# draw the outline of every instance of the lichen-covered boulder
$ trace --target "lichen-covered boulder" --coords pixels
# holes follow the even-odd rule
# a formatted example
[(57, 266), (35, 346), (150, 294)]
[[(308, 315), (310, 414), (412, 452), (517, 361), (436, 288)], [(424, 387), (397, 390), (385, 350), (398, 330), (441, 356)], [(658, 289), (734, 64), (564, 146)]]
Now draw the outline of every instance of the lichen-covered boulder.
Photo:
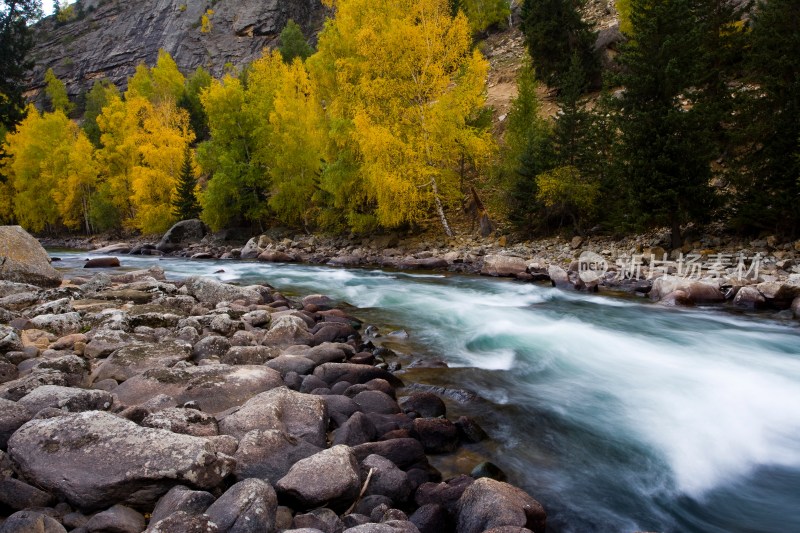
[(276, 429), (320, 447), (325, 447), (328, 416), (325, 402), (319, 397), (295, 392), (285, 387), (280, 387), (257, 395), (251, 399), (237, 411), (220, 420), (220, 432), (241, 438), (248, 432), (257, 429)]
[(290, 470), (288, 474), (277, 482), (276, 487), (278, 493), (301, 509), (312, 509), (317, 507), (326, 506), (334, 508), (345, 507), (358, 496), (360, 485), (359, 466), (353, 453), (348, 446), (334, 446), (305, 459), (298, 461)]
[(137, 375), (121, 384), (113, 391), (122, 404), (129, 406), (138, 405), (160, 394), (172, 396), (180, 404), (195, 400), (203, 412), (214, 414), (242, 405), (255, 395), (283, 385), (283, 380), (277, 371), (261, 366), (245, 366), (211, 365), (197, 367), (152, 369)]
[(136, 506), (149, 505), (175, 484), (182, 483), (201, 488), (215, 488), (233, 469), (233, 459), (217, 452), (214, 446), (206, 439), (172, 433), (168, 431), (141, 427), (132, 422), (105, 412), (91, 411), (46, 419), (35, 419), (20, 427), (9, 440), (8, 454), (23, 476), (36, 485), (62, 498), (80, 509), (93, 509), (104, 508), (120, 502)]
[(118, 382), (122, 382), (149, 369), (164, 368), (172, 367), (180, 361), (188, 360), (191, 356), (191, 345), (184, 341), (162, 340), (157, 343), (131, 343), (116, 350), (93, 372), (93, 381), (100, 381), (106, 379), (114, 379)]
[(480, 533), (495, 528), (505, 526), (525, 527), (537, 533), (544, 533), (546, 522), (546, 514), (541, 504), (522, 490), (506, 483), (487, 478), (481, 478), (472, 483), (464, 492), (458, 502), (457, 530), (462, 533)]
[(36, 239), (19, 226), (0, 226), (0, 279), (16, 282), (48, 287), (59, 286), (62, 280), (62, 275), (50, 265), (50, 260), (45, 250)]

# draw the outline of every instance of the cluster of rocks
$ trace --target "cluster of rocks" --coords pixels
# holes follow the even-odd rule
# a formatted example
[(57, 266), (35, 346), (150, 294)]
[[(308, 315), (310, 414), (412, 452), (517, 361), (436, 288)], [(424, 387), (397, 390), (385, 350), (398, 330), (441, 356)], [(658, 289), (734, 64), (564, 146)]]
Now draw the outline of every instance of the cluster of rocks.
[(293, 301), (266, 285), (234, 286), (196, 276), (180, 282), (167, 280), (162, 269), (153, 269), (72, 279), (51, 288), (15, 281), (0, 282), (0, 532), (253, 532), (257, 531), (350, 532), (544, 531), (546, 516), (542, 506), (525, 492), (500, 480), (505, 476), (488, 462), (468, 474), (444, 480), (428, 460), (428, 454), (444, 454), (487, 436), (471, 418), (448, 419), (446, 405), (438, 395), (405, 387), (388, 350), (361, 339), (361, 323), (320, 294)]

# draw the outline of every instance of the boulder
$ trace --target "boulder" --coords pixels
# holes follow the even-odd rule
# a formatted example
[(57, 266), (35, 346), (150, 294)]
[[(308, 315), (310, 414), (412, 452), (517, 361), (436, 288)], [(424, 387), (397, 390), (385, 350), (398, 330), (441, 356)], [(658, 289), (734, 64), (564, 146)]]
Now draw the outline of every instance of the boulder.
[(428, 392), (419, 392), (411, 395), (400, 400), (400, 405), (405, 413), (414, 412), (420, 416), (426, 418), (431, 418), (444, 417), (446, 414), (446, 407), (443, 401), (435, 394)]
[(413, 420), (413, 428), (424, 448), (427, 453), (448, 453), (453, 451), (457, 448), (459, 441), (459, 436), (457, 427), (453, 423), (446, 419), (440, 418), (418, 418)]
[(8, 445), (8, 454), (23, 476), (48, 491), (55, 494), (81, 509), (96, 509), (119, 503), (146, 505), (154, 503), (158, 496), (177, 483), (189, 483), (200, 488), (216, 487), (233, 469), (233, 461), (230, 457), (219, 454), (208, 440), (139, 426), (134, 423), (105, 412), (91, 411), (52, 418), (32, 420), (21, 427), (11, 438)]
[(260, 365), (278, 356), (279, 350), (273, 347), (263, 346), (232, 346), (220, 359), (220, 363), (231, 365)]
[(113, 352), (93, 373), (92, 380), (97, 381), (108, 379), (113, 379), (119, 382), (123, 382), (150, 369), (156, 369), (172, 367), (178, 362), (188, 360), (192, 354), (189, 344), (182, 341), (166, 340), (162, 339), (159, 343), (134, 343), (120, 348)]
[(0, 226), (0, 269), (0, 280), (22, 283), (46, 287), (56, 287), (60, 285), (62, 280), (62, 275), (51, 266), (50, 259), (45, 250), (36, 239), (19, 226)]
[(275, 491), (270, 484), (258, 479), (248, 479), (235, 484), (207, 509), (205, 513), (220, 530), (230, 533), (255, 533), (270, 532), (274, 530), (277, 507), (277, 497)]
[(419, 506), (432, 505), (437, 505), (441, 506), (454, 516), (456, 515), (458, 503), (463, 494), (470, 485), (474, 483), (474, 479), (469, 476), (463, 475), (449, 479), (445, 482), (438, 483), (426, 482), (419, 486), (415, 494), (415, 501)]
[(495, 528), (507, 526), (525, 527), (537, 533), (545, 533), (546, 514), (540, 503), (520, 489), (506, 483), (487, 478), (481, 478), (473, 483), (465, 490), (458, 503), (457, 530), (461, 533), (480, 533)]
[(20, 378), (19, 378), (0, 385), (0, 398), (4, 398), (15, 402), (39, 387), (45, 385), (54, 385), (69, 386), (75, 384), (73, 379), (65, 373), (56, 370), (48, 369), (38, 369)]
[(791, 305), (791, 310), (793, 311), (794, 317), (800, 319), (800, 295), (793, 300), (793, 301)]
[(216, 524), (205, 514), (197, 515), (193, 515), (183, 511), (178, 511), (156, 522), (151, 520), (151, 524), (146, 531), (149, 533), (222, 533)]
[(100, 258), (92, 258), (85, 261), (83, 268), (111, 268), (120, 267), (120, 262), (118, 258), (114, 257), (102, 257)]
[(27, 508), (42, 507), (46, 507), (55, 503), (55, 499), (50, 495), (37, 488), (17, 479), (9, 478), (0, 480), (0, 505), (5, 506), (16, 511), (22, 510)]
[(377, 454), (390, 460), (400, 468), (405, 470), (414, 465), (427, 462), (424, 450), (421, 444), (418, 440), (411, 438), (399, 438), (383, 441), (373, 442), (357, 445), (352, 448), (353, 452), (358, 460), (362, 461), (371, 454)]
[(21, 340), (15, 329), (9, 326), (4, 325), (0, 325), (0, 353), (4, 353), (12, 351), (19, 351), (23, 350), (23, 345)]
[(552, 265), (548, 267), (547, 272), (553, 286), (560, 288), (567, 288), (571, 286), (568, 273), (561, 267), (556, 265)]
[(372, 476), (365, 495), (381, 495), (389, 497), (396, 505), (405, 502), (409, 497), (413, 488), (407, 474), (401, 470), (390, 460), (376, 454), (373, 454), (366, 457), (361, 463), (363, 481), (365, 481), (368, 474), (372, 470)]
[(299, 317), (291, 315), (283, 315), (273, 319), (269, 329), (265, 335), (262, 343), (267, 346), (282, 347), (300, 344), (308, 345), (312, 342), (313, 337), (305, 321)]
[(0, 533), (67, 533), (66, 529), (57, 521), (53, 518), (43, 513), (30, 510), (16, 512), (13, 514), (0, 525)]
[(71, 312), (60, 314), (45, 314), (34, 317), (31, 321), (36, 329), (45, 330), (58, 336), (62, 336), (80, 332), (82, 327), (80, 314), (77, 312)]
[[(716, 282), (696, 280), (674, 276), (665, 275), (655, 279), (651, 288), (649, 295), (652, 300), (657, 301), (664, 299), (668, 295), (680, 290), (684, 293), (688, 303), (708, 303), (723, 302), (725, 298)], [(678, 298), (676, 302), (681, 303), (682, 298)]]
[(333, 444), (341, 444), (351, 446), (355, 446), (374, 441), (377, 437), (377, 431), (373, 423), (364, 413), (357, 412), (351, 416), (332, 433), (332, 440)]
[(395, 400), (389, 395), (384, 392), (376, 390), (365, 390), (353, 396), (353, 401), (359, 406), (364, 413), (395, 414), (401, 412), (400, 408)]
[(750, 286), (744, 286), (739, 289), (734, 298), (734, 305), (741, 308), (754, 309), (763, 307), (766, 303), (766, 299), (757, 288)]
[(332, 385), (339, 381), (346, 381), (352, 384), (362, 384), (374, 379), (384, 379), (390, 384), (395, 387), (402, 387), (403, 383), (398, 377), (383, 369), (366, 365), (362, 365), (347, 363), (327, 363), (319, 366), (315, 369), (313, 375), (317, 377), (329, 385)]
[(170, 252), (180, 248), (185, 245), (201, 241), (207, 232), (205, 225), (198, 219), (191, 219), (178, 222), (167, 231), (156, 246), (156, 249), (163, 252)]
[(242, 300), (249, 304), (261, 304), (264, 300), (260, 292), (251, 287), (240, 287), (222, 283), (218, 281), (198, 276), (186, 278), (184, 286), (190, 296), (195, 297), (200, 303), (207, 304), (214, 306), (221, 302), (232, 302), (238, 300)]
[(328, 421), (328, 416), (325, 402), (318, 397), (293, 391), (284, 386), (276, 388), (253, 397), (239, 409), (220, 421), (220, 431), (241, 439), (246, 433), (255, 429), (275, 429), (283, 431), (289, 435), (302, 439), (320, 448), (326, 446), (326, 432)]
[(213, 414), (228, 410), (241, 405), (257, 394), (284, 385), (279, 372), (260, 366), (245, 366), (211, 365), (196, 367), (152, 369), (131, 378), (118, 386), (114, 391), (121, 403), (128, 406), (141, 404), (158, 395), (165, 394), (173, 397), (180, 404), (195, 400), (202, 411)]
[(274, 429), (264, 430), (259, 429), (247, 432), (241, 440), (234, 456), (236, 461), (235, 474), (237, 479), (258, 478), (273, 484), (285, 476), (296, 462), (320, 452), (321, 448), (301, 439), (291, 436), (283, 431)]
[(54, 408), (69, 412), (78, 412), (98, 410), (108, 410), (113, 402), (113, 398), (111, 394), (105, 391), (84, 389), (54, 385), (45, 385), (35, 389), (16, 402), (34, 414), (45, 408)]
[(360, 484), (359, 468), (355, 456), (348, 446), (335, 446), (295, 463), (287, 474), (277, 482), (276, 487), (279, 494), (302, 509), (312, 509), (317, 507), (326, 506), (336, 509), (346, 508), (359, 494)]
[(501, 255), (490, 255), (485, 255), (481, 275), (508, 277), (514, 277), (519, 274), (527, 271), (527, 261), (520, 257)]
[(119, 533), (139, 533), (144, 530), (145, 524), (145, 517), (140, 513), (129, 507), (122, 505), (115, 505), (110, 508), (93, 516), (87, 523), (85, 527), (91, 533), (106, 533), (110, 532)]
[(290, 255), (280, 251), (271, 250), (267, 250), (260, 253), (257, 257), (258, 261), (267, 262), (277, 262), (284, 263), (297, 261), (294, 257)]
[(215, 501), (215, 497), (211, 493), (204, 491), (193, 490), (183, 485), (177, 485), (169, 490), (166, 494), (159, 499), (152, 513), (150, 520), (151, 524), (155, 524), (175, 513), (183, 512), (189, 515), (200, 515)]
[(240, 257), (242, 259), (255, 259), (263, 252), (262, 248), (258, 246), (258, 237), (251, 237), (248, 241), (242, 249), (241, 248)]
[(304, 514), (298, 514), (294, 517), (292, 525), (293, 531), (297, 532), (303, 530), (310, 532), (319, 531), (323, 533), (341, 533), (345, 527), (342, 521), (335, 512), (330, 509), (324, 508), (316, 509)]

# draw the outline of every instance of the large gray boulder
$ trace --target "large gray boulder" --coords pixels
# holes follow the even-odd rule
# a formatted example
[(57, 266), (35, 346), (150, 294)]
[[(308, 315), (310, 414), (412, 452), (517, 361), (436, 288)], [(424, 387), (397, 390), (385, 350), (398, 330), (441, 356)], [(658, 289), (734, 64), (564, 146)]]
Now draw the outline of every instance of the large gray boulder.
[(15, 512), (4, 522), (0, 526), (0, 533), (66, 533), (66, 529), (57, 521), (53, 518), (43, 513), (30, 510)]
[(98, 381), (106, 379), (114, 379), (119, 382), (123, 382), (132, 377), (151, 369), (172, 367), (178, 362), (188, 360), (191, 356), (191, 345), (184, 341), (162, 340), (157, 343), (132, 343), (122, 347), (113, 352), (93, 373), (93, 381)]
[(31, 419), (35, 413), (31, 413), (26, 407), (10, 400), (0, 398), (0, 449), (5, 449), (10, 438), (16, 430)]
[(194, 296), (199, 302), (215, 306), (221, 302), (232, 302), (238, 300), (243, 300), (248, 304), (259, 304), (264, 302), (263, 297), (259, 291), (249, 287), (238, 287), (207, 278), (196, 276), (185, 279), (184, 286), (190, 296)]
[(229, 533), (255, 533), (270, 532), (274, 530), (277, 507), (277, 497), (275, 491), (270, 484), (258, 479), (247, 479), (234, 485), (229, 489), (204, 512), (217, 527), (221, 530)]
[(480, 533), (495, 528), (507, 526), (525, 527), (537, 533), (544, 533), (546, 522), (546, 514), (540, 503), (520, 489), (506, 483), (487, 478), (481, 478), (472, 483), (464, 492), (458, 502), (457, 530), (461, 533)]
[(28, 422), (15, 432), (8, 444), (9, 456), (24, 477), (36, 485), (59, 496), (80, 509), (93, 509), (104, 508), (120, 502), (135, 506), (150, 505), (162, 494), (175, 484), (182, 483), (201, 488), (215, 488), (233, 469), (233, 459), (217, 452), (212, 444), (206, 439), (177, 434), (158, 429), (143, 428), (129, 421), (105, 412), (92, 411), (46, 419), (38, 419)]
[(276, 488), (279, 493), (302, 509), (311, 509), (323, 506), (335, 508), (345, 507), (358, 496), (360, 485), (359, 467), (352, 450), (346, 446), (334, 446), (305, 459), (298, 461), (290, 470), (288, 474), (277, 482)]
[(0, 279), (15, 282), (47, 287), (60, 286), (62, 279), (62, 274), (52, 267), (48, 255), (38, 241), (19, 226), (0, 226)]
[(190, 401), (196, 401), (203, 412), (215, 414), (242, 405), (255, 395), (283, 385), (283, 380), (277, 371), (261, 366), (242, 365), (238, 366), (218, 365), (196, 367), (152, 369), (128, 379), (112, 391), (124, 405), (131, 406), (143, 403), (158, 395), (165, 394), (173, 397), (180, 404)]
[(325, 447), (328, 416), (325, 402), (319, 397), (296, 392), (284, 387), (279, 387), (257, 395), (248, 401), (240, 409), (220, 420), (220, 432), (241, 439), (247, 432), (257, 429), (276, 429), (320, 447)]
[(240, 440), (238, 448), (234, 456), (236, 461), (235, 474), (237, 479), (258, 478), (273, 484), (285, 476), (296, 462), (320, 452), (321, 448), (279, 430), (254, 430), (249, 432)]
[(528, 261), (520, 257), (501, 255), (485, 255), (481, 274), (490, 276), (501, 277), (508, 276), (513, 277), (519, 274), (526, 273)]
[(45, 385), (35, 389), (16, 402), (34, 414), (46, 408), (54, 408), (69, 412), (77, 412), (109, 409), (113, 401), (112, 395), (107, 391), (75, 388), (55, 385)]
[(171, 227), (163, 236), (155, 248), (165, 252), (170, 252), (180, 248), (188, 244), (199, 242), (206, 235), (207, 231), (205, 225), (198, 219), (191, 219), (178, 222)]

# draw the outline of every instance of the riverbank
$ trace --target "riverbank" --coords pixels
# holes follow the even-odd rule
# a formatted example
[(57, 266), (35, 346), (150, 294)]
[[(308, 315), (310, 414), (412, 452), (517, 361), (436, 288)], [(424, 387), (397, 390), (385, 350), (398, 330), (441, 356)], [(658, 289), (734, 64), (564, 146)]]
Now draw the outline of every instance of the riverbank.
[(447, 455), (488, 437), (474, 420), (463, 416), (449, 420), (443, 399), (430, 392), (416, 390), (392, 372), (399, 368), (390, 350), (361, 335), (361, 322), (321, 294), (292, 300), (266, 284), (235, 286), (201, 276), (169, 281), (160, 267), (145, 270), (101, 273), (85, 278), (68, 276), (59, 287), (47, 289), (12, 281), (0, 281), (0, 370), (0, 512), (2, 533), (38, 527), (49, 532), (68, 531), (195, 532), (317, 530), (325, 532), (472, 531), (544, 531), (546, 516), (543, 507), (525, 492), (502, 481), (506, 475), (490, 463), (475, 464), (471, 474), (444, 480), (427, 455)]
[(183, 231), (176, 238), (174, 228), (162, 238), (138, 238), (121, 242), (102, 237), (82, 239), (42, 239), (44, 246), (85, 250), (104, 255), (124, 254), (161, 255), (198, 259), (248, 259), (269, 262), (292, 262), (348, 267), (375, 267), (408, 270), (435, 270), (513, 278), (523, 281), (544, 282), (569, 290), (639, 293), (667, 306), (723, 304), (746, 310), (765, 310), (779, 313), (780, 318), (800, 318), (800, 241), (782, 242), (774, 236), (757, 239), (743, 239), (690, 231), (681, 250), (668, 250), (669, 231), (665, 229), (618, 239), (603, 236), (543, 239), (510, 243), (507, 238), (480, 238), (464, 236), (448, 240), (437, 234), (406, 236), (392, 234), (367, 237), (326, 237), (314, 235), (298, 235), (285, 230), (277, 230), (245, 240), (225, 241), (225, 234), (202, 234), (202, 229), (194, 229), (194, 239), (182, 239)]

